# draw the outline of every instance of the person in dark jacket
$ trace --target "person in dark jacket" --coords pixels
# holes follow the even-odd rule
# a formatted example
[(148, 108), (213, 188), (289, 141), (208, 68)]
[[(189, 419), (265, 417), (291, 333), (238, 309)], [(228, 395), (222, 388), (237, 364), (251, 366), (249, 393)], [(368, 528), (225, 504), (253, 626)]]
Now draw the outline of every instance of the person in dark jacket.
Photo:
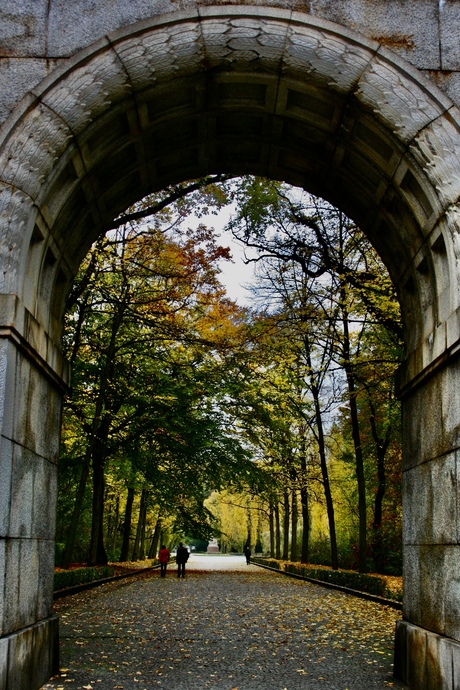
[(246, 563), (249, 564), (250, 564), (251, 551), (249, 544), (248, 546), (247, 544), (244, 550), (244, 554), (246, 558)]
[(189, 556), (188, 549), (184, 546), (182, 542), (180, 542), (176, 555), (176, 561), (178, 568), (177, 573), (177, 577), (185, 578), (185, 565), (188, 560)]
[(160, 572), (162, 578), (166, 576), (167, 565), (170, 559), (170, 553), (166, 546), (162, 545), (159, 552)]

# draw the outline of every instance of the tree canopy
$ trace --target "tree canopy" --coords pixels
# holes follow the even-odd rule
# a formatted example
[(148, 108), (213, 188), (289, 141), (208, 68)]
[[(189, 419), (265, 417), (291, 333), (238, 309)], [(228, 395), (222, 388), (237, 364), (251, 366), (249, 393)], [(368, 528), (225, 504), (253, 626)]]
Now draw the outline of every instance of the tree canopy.
[[(182, 184), (146, 199), (117, 220), (86, 256), (68, 299), (64, 347), (72, 367), (72, 391), (64, 406), (58, 526), (64, 566), (76, 558), (93, 564), (154, 554), (160, 537), (173, 541), (178, 535), (204, 540), (217, 535), (224, 549), (242, 549), (241, 529), (234, 526), (236, 503), (245, 514), (244, 540), (280, 557), (382, 570), (399, 568), (400, 492), (399, 407), (394, 395), (393, 376), (402, 355), (402, 331), (395, 291), (379, 258), (360, 229), (331, 204), (279, 183), (255, 177), (236, 179), (219, 176)], [(227, 296), (218, 278), (222, 261), (232, 260), (229, 248), (220, 243), (209, 217), (227, 204), (233, 214), (225, 230), (246, 248), (248, 260), (257, 264), (251, 308), (239, 306)]]

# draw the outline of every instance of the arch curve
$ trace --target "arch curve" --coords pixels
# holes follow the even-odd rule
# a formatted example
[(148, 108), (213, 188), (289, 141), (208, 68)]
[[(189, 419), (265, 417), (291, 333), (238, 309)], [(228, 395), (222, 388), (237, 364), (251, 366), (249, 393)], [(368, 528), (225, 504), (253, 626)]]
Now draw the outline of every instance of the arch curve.
[(215, 172), (255, 173), (301, 186), (339, 206), (362, 226), (385, 262), (398, 289), (405, 317), (407, 350), (412, 353), (454, 312), (460, 300), (455, 276), (458, 258), (454, 240), (459, 220), (455, 204), (460, 196), (460, 160), (459, 114), (448, 98), (414, 69), (377, 44), (328, 21), (278, 8), (210, 7), (154, 18), (114, 32), (83, 51), (49, 76), (20, 106), (3, 129), (0, 151), (2, 215), (8, 219), (2, 255), (8, 277), (3, 290), (17, 294), (29, 311), (58, 339), (61, 310), (59, 299), (49, 300), (53, 290), (62, 295), (93, 240), (120, 211), (149, 192), (175, 182)]

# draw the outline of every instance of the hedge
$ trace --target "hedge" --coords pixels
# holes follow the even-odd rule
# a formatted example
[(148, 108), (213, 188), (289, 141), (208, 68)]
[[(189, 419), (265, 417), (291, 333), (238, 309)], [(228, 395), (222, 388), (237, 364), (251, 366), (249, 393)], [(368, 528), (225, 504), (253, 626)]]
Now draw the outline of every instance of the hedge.
[(70, 587), (111, 577), (115, 575), (115, 568), (112, 566), (100, 566), (98, 567), (88, 567), (76, 568), (68, 570), (58, 571), (54, 572), (54, 590), (57, 591)]
[(391, 591), (387, 588), (387, 584), (385, 578), (378, 575), (359, 573), (355, 571), (341, 570), (335, 570), (286, 562), (281, 562), (274, 559), (256, 557), (251, 560), (271, 568), (278, 569), (293, 574), (341, 586), (378, 596), (397, 601), (401, 601), (403, 597), (399, 594)]

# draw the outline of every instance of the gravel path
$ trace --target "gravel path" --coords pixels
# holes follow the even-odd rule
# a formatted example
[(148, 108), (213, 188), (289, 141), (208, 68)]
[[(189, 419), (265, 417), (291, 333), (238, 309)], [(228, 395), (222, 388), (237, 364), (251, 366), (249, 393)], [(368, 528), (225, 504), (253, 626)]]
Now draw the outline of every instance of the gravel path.
[(391, 677), (394, 624), (400, 614), (389, 608), (305, 582), (289, 578), (246, 564), (243, 556), (193, 556), (189, 560), (186, 580), (178, 580), (171, 565), (166, 579), (161, 579), (158, 572), (106, 585), (60, 600), (55, 607), (60, 616), (61, 652), (61, 674), (43, 687), (49, 690), (146, 690), (152, 688), (180, 690), (380, 690), (387, 687), (404, 688)]

